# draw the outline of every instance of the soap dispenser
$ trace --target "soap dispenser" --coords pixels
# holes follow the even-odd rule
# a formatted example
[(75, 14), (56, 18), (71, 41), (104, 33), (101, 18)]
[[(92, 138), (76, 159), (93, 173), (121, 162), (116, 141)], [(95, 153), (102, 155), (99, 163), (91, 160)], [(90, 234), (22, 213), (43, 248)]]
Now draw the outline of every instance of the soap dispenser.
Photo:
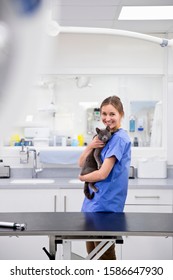
[(135, 132), (135, 128), (136, 124), (135, 118), (132, 114), (129, 119), (129, 132)]

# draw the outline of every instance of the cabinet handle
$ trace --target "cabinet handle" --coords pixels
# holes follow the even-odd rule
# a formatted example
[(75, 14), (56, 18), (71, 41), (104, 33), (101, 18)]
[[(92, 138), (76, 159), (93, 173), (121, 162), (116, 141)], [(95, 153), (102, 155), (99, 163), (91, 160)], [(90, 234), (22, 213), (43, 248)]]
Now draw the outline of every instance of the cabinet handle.
[(149, 199), (147, 198), (152, 199), (160, 199), (160, 196), (139, 196), (135, 195), (135, 198), (138, 199)]
[(67, 198), (65, 194), (64, 196), (64, 212), (68, 211), (67, 210)]
[(58, 211), (57, 210), (57, 195), (54, 195), (54, 212)]

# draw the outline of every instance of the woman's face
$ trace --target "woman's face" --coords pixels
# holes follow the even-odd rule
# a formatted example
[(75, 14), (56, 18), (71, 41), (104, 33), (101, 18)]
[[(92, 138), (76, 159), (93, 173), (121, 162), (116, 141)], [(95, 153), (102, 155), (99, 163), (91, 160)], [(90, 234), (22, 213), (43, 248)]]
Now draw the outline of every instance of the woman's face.
[(121, 115), (115, 107), (110, 104), (108, 105), (102, 106), (101, 111), (101, 117), (102, 121), (105, 126), (109, 126), (111, 131), (113, 132), (114, 131), (120, 127), (121, 125), (121, 121), (122, 117)]

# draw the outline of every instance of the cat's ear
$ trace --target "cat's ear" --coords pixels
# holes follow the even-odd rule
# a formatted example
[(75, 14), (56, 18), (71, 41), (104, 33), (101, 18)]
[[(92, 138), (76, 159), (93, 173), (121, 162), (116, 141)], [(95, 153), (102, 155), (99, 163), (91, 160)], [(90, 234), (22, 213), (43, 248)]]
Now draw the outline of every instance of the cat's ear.
[(108, 125), (106, 128), (107, 131), (110, 131), (110, 127)]
[(101, 129), (97, 128), (96, 129), (97, 134), (99, 134), (100, 130)]

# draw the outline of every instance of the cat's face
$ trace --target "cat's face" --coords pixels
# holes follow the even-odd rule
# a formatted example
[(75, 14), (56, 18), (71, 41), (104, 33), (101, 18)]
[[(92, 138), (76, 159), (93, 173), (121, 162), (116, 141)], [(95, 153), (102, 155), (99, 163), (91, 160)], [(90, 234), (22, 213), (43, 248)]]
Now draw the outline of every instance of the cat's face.
[(106, 129), (102, 129), (96, 128), (96, 130), (99, 140), (100, 140), (105, 143), (110, 139), (112, 135), (110, 131), (110, 128), (108, 127), (104, 128)]

